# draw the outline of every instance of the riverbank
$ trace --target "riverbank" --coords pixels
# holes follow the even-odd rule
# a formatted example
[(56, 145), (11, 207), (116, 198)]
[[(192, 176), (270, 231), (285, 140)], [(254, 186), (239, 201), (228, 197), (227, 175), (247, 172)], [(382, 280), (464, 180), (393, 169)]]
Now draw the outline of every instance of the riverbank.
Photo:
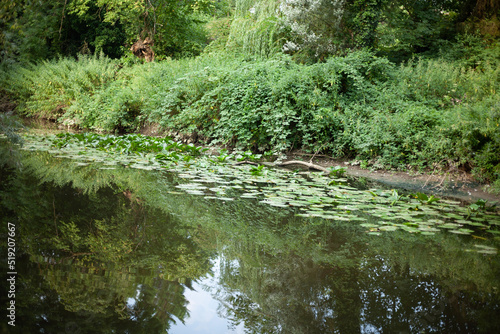
[(454, 179), (443, 177), (448, 173), (469, 173), (478, 182), (491, 184), (492, 193), (500, 193), (500, 97), (500, 68), (495, 61), (484, 55), (484, 62), (474, 66), (446, 58), (420, 59), (397, 65), (368, 51), (354, 51), (342, 57), (330, 57), (323, 62), (309, 65), (295, 63), (292, 58), (282, 55), (267, 59), (238, 58), (214, 55), (176, 61), (127, 65), (102, 57), (85, 57), (47, 62), (25, 68), (13, 68), (0, 77), (4, 89), (17, 104), (16, 111), (19, 115), (48, 119), (58, 123), (64, 129), (82, 129), (99, 133), (131, 133), (142, 132), (153, 135), (167, 135), (175, 139), (201, 146), (219, 147), (275, 156), (297, 151), (322, 154), (336, 160), (359, 161), (359, 166), (367, 169), (430, 172), (438, 175), (437, 188)]
[[(335, 159), (323, 154), (310, 154), (299, 150), (295, 150), (286, 154), (283, 162), (287, 162), (292, 160), (309, 162), (322, 167), (327, 168), (339, 166), (345, 169), (348, 176), (373, 182), (379, 183), (388, 188), (401, 189), (408, 192), (421, 192), (437, 196), (453, 198), (466, 202), (474, 202), (479, 199), (486, 200), (489, 204), (500, 203), (500, 194), (495, 194), (490, 191), (490, 185), (477, 182), (470, 172), (455, 170), (440, 170), (416, 172), (412, 171), (402, 171), (364, 168), (359, 160)], [(59, 124), (41, 119), (29, 118), (24, 118), (24, 123), (28, 130), (38, 134), (73, 132), (78, 130), (65, 127)], [(183, 143), (193, 143), (193, 138), (176, 133), (167, 133), (157, 124), (150, 124), (139, 129), (134, 133), (155, 137), (164, 137), (168, 135)], [(221, 146), (210, 146), (208, 152), (216, 155), (220, 154)], [(299, 168), (304, 168), (304, 166), (295, 166)]]
[[(361, 168), (361, 162), (357, 160), (335, 159), (323, 154), (311, 154), (298, 150), (288, 153), (284, 162), (294, 160), (300, 160), (313, 163), (319, 166), (326, 168), (339, 166), (346, 169), (346, 174), (353, 177), (360, 178), (366, 178), (372, 181), (378, 182), (388, 187), (392, 187), (413, 192), (420, 192), (431, 193), (436, 195), (455, 198), (467, 202), (473, 202), (479, 199), (486, 200), (491, 203), (500, 203), (500, 192), (493, 193), (490, 183), (481, 183), (477, 181), (469, 171), (461, 170), (432, 170), (418, 172), (412, 171), (402, 171), (367, 168)], [(149, 136), (164, 136), (167, 134), (158, 124), (150, 124), (140, 128), (138, 133)], [(178, 140), (188, 143), (194, 142), (192, 137), (176, 133), (167, 133)]]

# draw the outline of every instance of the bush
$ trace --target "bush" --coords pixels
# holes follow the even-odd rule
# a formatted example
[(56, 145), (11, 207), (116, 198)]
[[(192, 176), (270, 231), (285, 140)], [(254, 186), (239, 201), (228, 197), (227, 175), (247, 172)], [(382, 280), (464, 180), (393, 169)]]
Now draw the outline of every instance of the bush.
[(476, 102), (495, 93), (499, 89), (500, 77), (500, 68), (496, 64), (484, 63), (481, 69), (471, 68), (462, 66), (460, 62), (449, 62), (442, 59), (430, 60), (421, 59), (417, 61), (410, 61), (408, 64), (402, 65), (398, 74), (399, 80), (398, 88), (403, 94), (403, 98), (406, 100), (422, 102), (428, 105), (444, 108), (464, 103), (465, 101)]
[(437, 129), (436, 140), (441, 144), (432, 146), (427, 154), (442, 157), (459, 165), (463, 165), (471, 169), (474, 175), (481, 181), (492, 181), (500, 179), (500, 96), (497, 94), (489, 97), (478, 103), (473, 104), (468, 103), (452, 109), (443, 115), (443, 125)]
[(110, 132), (115, 131), (121, 132), (134, 131), (141, 125), (144, 119), (141, 115), (148, 93), (149, 83), (145, 74), (150, 70), (154, 71), (156, 65), (146, 63), (127, 66), (123, 67), (116, 72), (114, 80), (95, 87), (94, 89), (83, 92), (76, 97), (66, 109), (64, 114), (58, 118), (58, 121), (66, 125), (75, 126), (100, 131), (106, 131)]
[[(369, 52), (364, 51), (351, 54), (345, 58), (332, 58), (327, 63), (310, 66), (295, 64), (287, 55), (269, 60), (260, 60), (248, 62), (238, 62), (239, 66), (232, 66), (207, 67), (202, 70), (194, 71), (176, 80), (163, 91), (158, 92), (153, 100), (157, 101), (157, 107), (150, 111), (150, 120), (169, 127), (191, 132), (196, 131), (218, 143), (234, 145), (247, 149), (264, 150), (272, 149), (279, 152), (295, 147), (303, 147), (307, 149), (335, 149), (341, 155), (339, 132), (342, 128), (342, 118), (339, 106), (361, 98), (372, 99), (376, 92), (376, 85), (382, 85), (390, 78), (393, 68), (386, 60), (375, 57)], [(335, 138), (335, 146), (328, 143)]]
[(428, 159), (422, 154), (429, 142), (433, 140), (433, 134), (435, 126), (439, 123), (438, 111), (424, 106), (411, 106), (403, 112), (372, 112), (370, 117), (360, 119), (350, 130), (349, 134), (352, 139), (353, 149), (361, 159), (376, 159), (378, 165), (394, 168), (405, 168), (409, 165), (414, 165), (422, 167), (429, 163)]
[(142, 103), (136, 99), (136, 96), (130, 87), (122, 85), (123, 81), (117, 81), (98, 91), (93, 95), (87, 94), (82, 95), (68, 108), (66, 113), (59, 119), (65, 125), (73, 125), (98, 131), (121, 131), (119, 132), (134, 131), (140, 124), (140, 114)]
[(6, 89), (20, 104), (17, 111), (29, 116), (36, 116), (51, 119), (57, 119), (77, 99), (81, 96), (91, 94), (101, 86), (114, 80), (118, 68), (116, 62), (104, 57), (90, 56), (81, 56), (78, 60), (67, 58), (62, 58), (58, 60), (46, 61), (36, 64), (13, 68), (4, 79)]

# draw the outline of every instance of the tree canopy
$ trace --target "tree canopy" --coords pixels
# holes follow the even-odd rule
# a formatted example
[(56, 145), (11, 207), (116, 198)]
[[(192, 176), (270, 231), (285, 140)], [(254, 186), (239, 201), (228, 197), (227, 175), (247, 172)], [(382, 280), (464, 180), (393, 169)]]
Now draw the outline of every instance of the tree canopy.
[(437, 50), (441, 40), (452, 40), (457, 33), (466, 30), (480, 30), (483, 34), (498, 38), (499, 24), (497, 17), (500, 6), (496, 0), (421, 0), (417, 1), (399, 0), (181, 0), (99, 0), (13, 1), (1, 0), (0, 5), (0, 55), (3, 62), (22, 60), (31, 61), (62, 56), (73, 56), (79, 53), (102, 53), (115, 59), (131, 53), (127, 51), (134, 42), (148, 38), (152, 41), (154, 51), (160, 58), (194, 56), (200, 54), (208, 44), (212, 43), (229, 52), (240, 51), (267, 56), (274, 52), (298, 53), (307, 59), (320, 60), (329, 55), (342, 53), (349, 49), (365, 47), (406, 59), (413, 54)]
[(157, 52), (166, 56), (182, 56), (198, 54), (208, 42), (201, 23), (206, 22), (208, 13), (214, 10), (213, 0), (114, 0), (110, 1), (94, 0), (18, 1), (14, 2), (2, 0), (0, 10), (2, 32), (0, 38), (2, 61), (18, 59), (30, 61), (49, 58), (59, 55), (75, 55), (79, 53), (102, 53), (115, 58), (123, 56), (128, 47), (137, 39), (149, 37), (154, 41)]

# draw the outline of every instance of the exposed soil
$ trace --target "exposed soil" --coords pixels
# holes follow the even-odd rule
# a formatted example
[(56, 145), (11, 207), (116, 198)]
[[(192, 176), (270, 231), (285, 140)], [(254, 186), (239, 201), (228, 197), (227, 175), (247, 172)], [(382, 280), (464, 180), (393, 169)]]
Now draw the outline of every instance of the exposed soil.
[(15, 103), (11, 101), (8, 97), (4, 95), (0, 95), (0, 112), (11, 112), (15, 109), (16, 105)]
[(291, 160), (295, 160), (299, 159), (308, 162), (313, 158), (312, 162), (320, 166), (328, 168), (329, 167), (340, 166), (347, 169), (346, 174), (350, 176), (365, 178), (375, 181), (391, 188), (401, 189), (412, 192), (423, 192), (436, 195), (455, 198), (467, 202), (472, 202), (481, 199), (487, 200), (491, 205), (495, 202), (500, 203), (500, 194), (497, 195), (487, 192), (489, 185), (479, 183), (473, 178), (471, 174), (463, 171), (437, 171), (426, 173), (409, 172), (386, 170), (363, 169), (357, 162), (333, 159), (323, 155), (318, 155), (304, 154), (300, 152), (294, 152), (286, 157)]

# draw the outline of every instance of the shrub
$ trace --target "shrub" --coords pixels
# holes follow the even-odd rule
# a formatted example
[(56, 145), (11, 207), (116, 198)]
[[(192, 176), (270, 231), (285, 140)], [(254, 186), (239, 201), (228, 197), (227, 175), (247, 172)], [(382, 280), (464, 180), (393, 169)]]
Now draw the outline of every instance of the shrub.
[[(158, 122), (166, 127), (172, 127), (190, 132), (197, 131), (219, 143), (235, 145), (248, 149), (284, 151), (294, 147), (303, 147), (307, 149), (335, 149), (340, 156), (344, 144), (341, 134), (343, 126), (339, 105), (348, 104), (350, 100), (373, 99), (376, 94), (376, 86), (384, 84), (392, 74), (393, 68), (386, 60), (375, 57), (369, 52), (361, 51), (344, 58), (333, 58), (325, 63), (308, 66), (293, 63), (286, 55), (274, 59), (241, 63), (239, 68), (223, 67), (214, 68), (208, 67), (200, 71), (196, 71), (179, 78), (164, 91), (158, 92), (155, 99), (159, 103), (158, 107), (151, 111), (150, 120)], [(334, 139), (335, 145), (329, 144)]]
[(493, 181), (500, 178), (500, 96), (497, 94), (489, 97), (478, 103), (468, 103), (452, 109), (447, 112), (443, 115), (443, 125), (437, 129), (436, 139), (441, 145), (433, 145), (427, 154), (441, 157), (465, 166), (471, 168), (474, 175), (479, 179), (483, 181)]
[(405, 168), (408, 164), (423, 167), (431, 162), (422, 154), (429, 142), (433, 140), (433, 135), (434, 129), (439, 122), (439, 113), (434, 109), (423, 106), (409, 106), (405, 111), (396, 113), (379, 111), (371, 112), (369, 117), (360, 119), (351, 127), (349, 135), (352, 139), (353, 147), (359, 158), (368, 159), (377, 159), (379, 165), (394, 168)]
[(103, 84), (113, 81), (118, 70), (116, 62), (105, 57), (90, 56), (81, 56), (78, 60), (67, 58), (63, 58), (15, 68), (9, 72), (6, 78), (6, 90), (12, 94), (20, 104), (17, 111), (29, 116), (36, 116), (51, 119), (57, 119), (80, 95), (91, 94)]
[(116, 130), (121, 132), (132, 131), (136, 129), (140, 124), (140, 119), (139, 117), (142, 105), (141, 101), (136, 99), (136, 96), (130, 86), (124, 86), (122, 81), (117, 81), (104, 88), (97, 91), (92, 95), (88, 94), (80, 95), (78, 99), (70, 106), (65, 114), (59, 119), (63, 124), (72, 125), (76, 125), (82, 128), (86, 128), (98, 131), (112, 131)]
[(500, 68), (494, 64), (484, 63), (482, 69), (477, 69), (464, 67), (458, 62), (449, 62), (441, 59), (431, 60), (420, 59), (401, 66), (399, 73), (399, 83), (398, 88), (402, 92), (405, 99), (412, 101), (419, 101), (437, 107), (449, 107), (460, 104), (466, 101), (475, 102), (496, 93), (499, 89), (500, 77)]

